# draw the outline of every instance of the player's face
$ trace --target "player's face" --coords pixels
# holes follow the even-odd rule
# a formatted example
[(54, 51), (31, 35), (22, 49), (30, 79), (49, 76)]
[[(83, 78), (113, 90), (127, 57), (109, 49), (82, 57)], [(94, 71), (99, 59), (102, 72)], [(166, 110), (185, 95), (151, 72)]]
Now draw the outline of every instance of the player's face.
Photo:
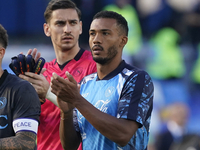
[(89, 32), (89, 41), (90, 47), (92, 51), (93, 59), (98, 63), (103, 65), (104, 64), (111, 62), (111, 60), (116, 59), (116, 56), (121, 59), (121, 52), (119, 48), (120, 48), (121, 37), (119, 35), (118, 29), (116, 25), (116, 20), (112, 19), (102, 18), (98, 19), (96, 19), (92, 21)]
[(59, 10), (54, 10), (52, 13), (52, 15), (49, 23), (44, 25), (45, 34), (48, 36), (50, 36), (54, 47), (54, 49), (64, 51), (69, 50), (78, 45), (78, 42), (79, 36), (82, 32), (82, 22), (80, 21), (79, 20), (76, 10), (72, 9), (57, 9)]

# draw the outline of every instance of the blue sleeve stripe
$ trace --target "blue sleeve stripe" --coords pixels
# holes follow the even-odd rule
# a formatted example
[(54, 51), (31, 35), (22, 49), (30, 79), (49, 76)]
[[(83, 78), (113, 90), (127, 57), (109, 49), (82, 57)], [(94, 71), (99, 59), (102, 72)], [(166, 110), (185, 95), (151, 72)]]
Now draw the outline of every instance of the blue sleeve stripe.
[(138, 72), (137, 78), (136, 80), (134, 89), (133, 93), (129, 107), (127, 118), (129, 119), (129, 117), (132, 121), (133, 117), (135, 119), (137, 119), (138, 114), (140, 113), (139, 110), (139, 104), (142, 94), (145, 82), (145, 74), (142, 70), (141, 72)]

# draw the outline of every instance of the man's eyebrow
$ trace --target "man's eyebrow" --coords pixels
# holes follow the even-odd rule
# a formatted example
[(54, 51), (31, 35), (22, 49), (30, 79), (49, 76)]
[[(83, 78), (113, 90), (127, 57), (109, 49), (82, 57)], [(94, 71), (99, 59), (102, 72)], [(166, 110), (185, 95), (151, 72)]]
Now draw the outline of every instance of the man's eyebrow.
[[(103, 32), (108, 31), (112, 31), (109, 29), (100, 29), (99, 31)], [(92, 32), (96, 31), (98, 30), (92, 29), (88, 30)]]
[(54, 22), (59, 23), (67, 22), (64, 20), (57, 20)]
[(102, 32), (107, 31), (112, 31), (109, 29), (101, 29), (101, 31), (104, 31)]
[(74, 22), (78, 22), (80, 20), (74, 19), (69, 19), (67, 20), (56, 20), (56, 22), (65, 22), (69, 21), (72, 22), (73, 21)]

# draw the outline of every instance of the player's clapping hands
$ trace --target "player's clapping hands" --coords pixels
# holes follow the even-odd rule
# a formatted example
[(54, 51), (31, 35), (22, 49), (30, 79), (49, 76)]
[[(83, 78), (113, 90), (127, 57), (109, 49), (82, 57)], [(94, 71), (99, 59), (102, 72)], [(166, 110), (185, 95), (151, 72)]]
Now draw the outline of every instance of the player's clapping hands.
[[(79, 92), (79, 86), (76, 81), (73, 77), (72, 75), (67, 72), (66, 71), (66, 76), (67, 78), (65, 79), (61, 77), (54, 73), (51, 79), (51, 92), (55, 94), (57, 97), (58, 104), (61, 110), (65, 113), (72, 110), (75, 106), (78, 100), (81, 96)], [(66, 108), (66, 101), (68, 105)]]

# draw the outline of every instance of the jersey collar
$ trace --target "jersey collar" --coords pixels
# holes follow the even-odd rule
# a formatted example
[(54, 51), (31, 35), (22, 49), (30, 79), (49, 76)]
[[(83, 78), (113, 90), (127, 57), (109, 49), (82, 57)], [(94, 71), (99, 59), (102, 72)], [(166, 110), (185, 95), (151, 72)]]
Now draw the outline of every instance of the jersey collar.
[[(118, 74), (126, 67), (130, 68), (132, 66), (130, 66), (123, 60), (122, 60), (118, 67), (103, 78), (102, 80), (108, 80), (112, 78)], [(97, 81), (100, 80), (98, 76), (97, 77)]]
[[(74, 58), (74, 60), (78, 61), (84, 52), (85, 50), (81, 48)], [(72, 60), (69, 60), (63, 64), (61, 65), (60, 66), (57, 62), (57, 59), (56, 59), (54, 64), (55, 66), (56, 62), (61, 70)]]
[(77, 54), (74, 58), (77, 62), (78, 61), (84, 52), (85, 50), (81, 48)]

